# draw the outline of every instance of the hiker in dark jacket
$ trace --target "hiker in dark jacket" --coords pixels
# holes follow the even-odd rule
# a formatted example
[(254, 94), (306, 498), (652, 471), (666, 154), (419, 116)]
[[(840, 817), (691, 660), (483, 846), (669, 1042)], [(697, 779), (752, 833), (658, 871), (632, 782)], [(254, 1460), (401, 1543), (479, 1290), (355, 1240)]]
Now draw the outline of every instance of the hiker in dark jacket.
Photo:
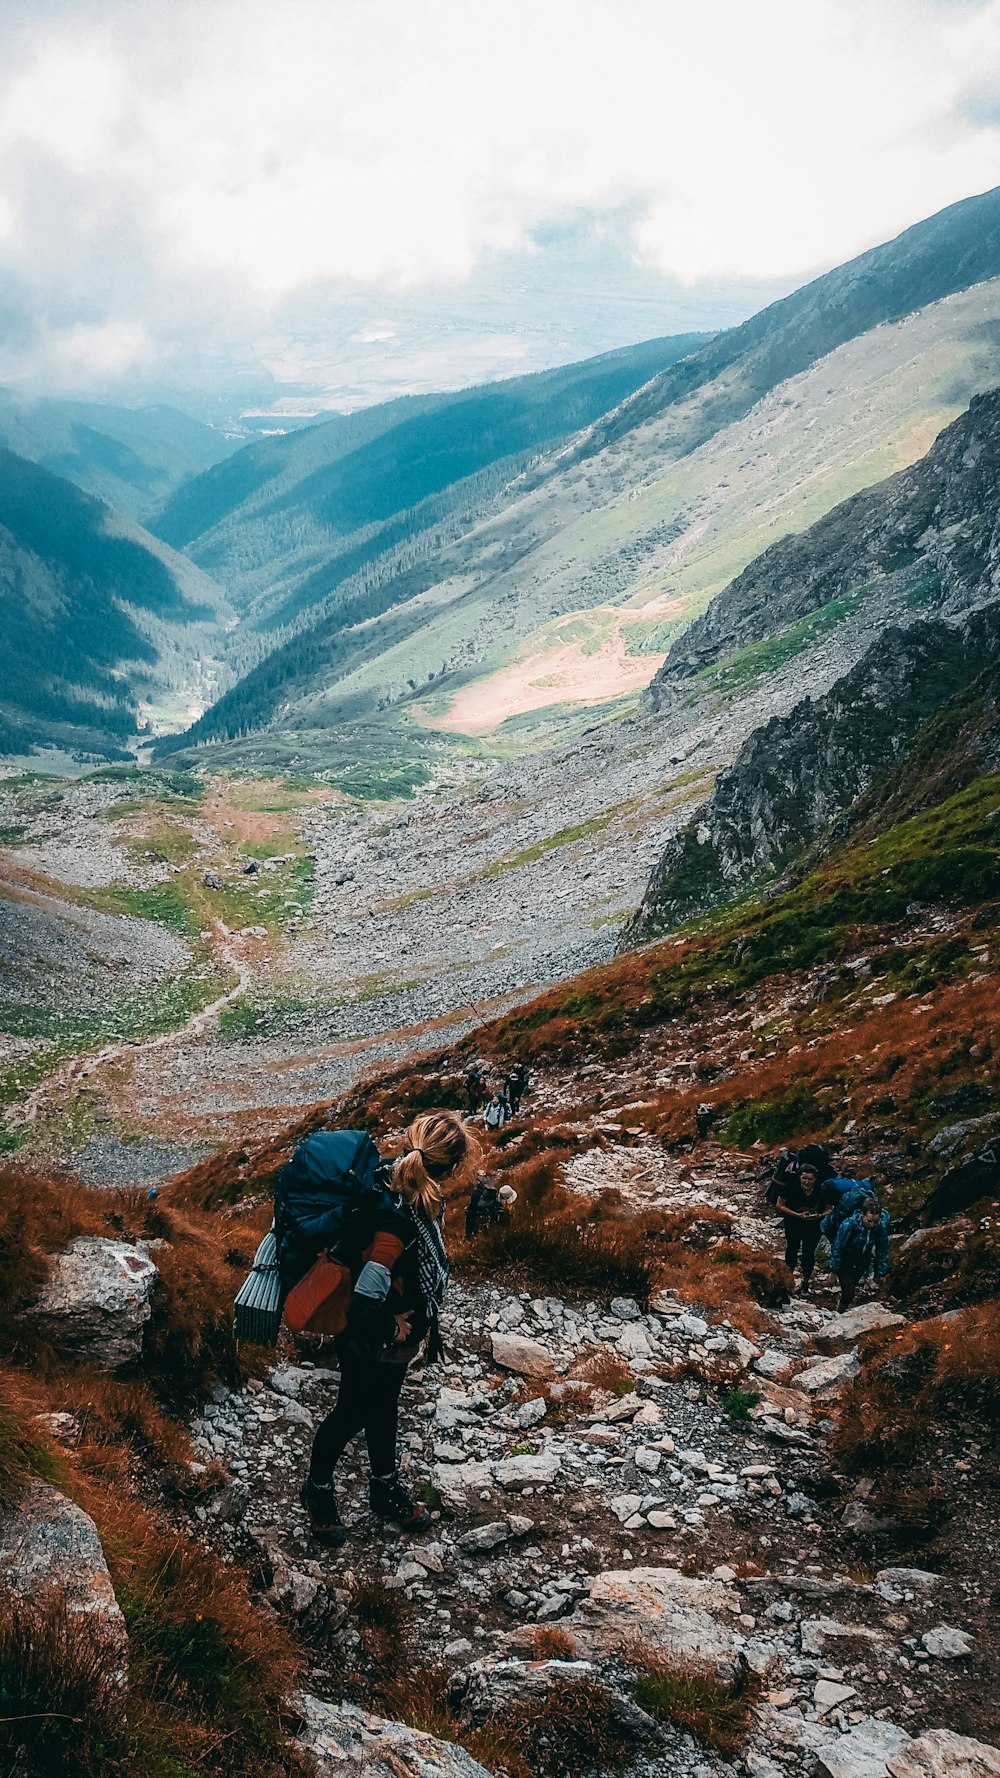
[(715, 1107), (707, 1102), (702, 1102), (697, 1105), (695, 1115), (697, 1140), (706, 1140), (710, 1133), (716, 1116)]
[(888, 1238), (890, 1223), (889, 1213), (881, 1209), (874, 1197), (868, 1197), (841, 1225), (832, 1244), (829, 1261), (830, 1270), (837, 1276), (841, 1293), (838, 1312), (843, 1313), (852, 1305), (860, 1284), (873, 1275), (877, 1278), (887, 1277), (890, 1267)]
[(488, 1096), (487, 1082), (484, 1071), (481, 1065), (473, 1064), (466, 1073), (466, 1088), (468, 1096), (468, 1108), (470, 1115), (476, 1115)]
[(339, 1253), (352, 1272), (353, 1288), (346, 1328), (334, 1341), (341, 1372), (337, 1402), (316, 1431), (308, 1476), (300, 1493), (316, 1538), (335, 1546), (346, 1538), (333, 1485), (334, 1471), (347, 1446), (363, 1429), (371, 1468), (370, 1497), (372, 1512), (411, 1533), (427, 1531), (431, 1522), (427, 1507), (417, 1504), (402, 1483), (396, 1464), (399, 1395), (408, 1365), (428, 1336), (437, 1339), (436, 1313), (448, 1281), (448, 1263), (442, 1235), (443, 1183), (457, 1174), (470, 1154), (470, 1138), (461, 1117), (453, 1111), (436, 1111), (417, 1117), (406, 1132), (404, 1153), (389, 1168), (388, 1188), (354, 1219)]
[(793, 1273), (801, 1260), (801, 1282), (798, 1295), (808, 1296), (817, 1247), (820, 1239), (823, 1208), (815, 1163), (809, 1162), (798, 1168), (797, 1175), (791, 1175), (779, 1186), (776, 1207), (782, 1218), (785, 1240), (785, 1263)]
[(501, 1225), (510, 1221), (510, 1212), (501, 1201), (498, 1189), (484, 1175), (480, 1175), (473, 1190), (466, 1213), (465, 1230), (467, 1238), (474, 1239), (481, 1227)]
[(507, 1072), (504, 1082), (504, 1093), (510, 1107), (511, 1115), (519, 1115), (522, 1099), (529, 1085), (528, 1071), (522, 1062), (516, 1062)]

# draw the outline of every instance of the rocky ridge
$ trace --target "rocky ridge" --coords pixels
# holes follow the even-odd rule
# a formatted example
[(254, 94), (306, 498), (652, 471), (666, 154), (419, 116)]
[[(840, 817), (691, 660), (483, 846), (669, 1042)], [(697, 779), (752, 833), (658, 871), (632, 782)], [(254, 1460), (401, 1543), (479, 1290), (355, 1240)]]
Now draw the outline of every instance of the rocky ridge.
[(677, 926), (752, 887), (761, 888), (798, 863), (893, 765), (903, 758), (911, 741), (948, 702), (978, 683), (991, 703), (1000, 630), (1000, 606), (991, 604), (961, 625), (931, 619), (884, 631), (856, 666), (821, 697), (805, 699), (784, 716), (774, 716), (748, 738), (733, 765), (721, 774), (708, 801), (668, 843), (650, 879), (643, 902), (621, 934), (620, 949)]
[(1000, 391), (974, 397), (967, 411), (941, 433), (927, 454), (910, 468), (844, 501), (802, 535), (783, 538), (756, 558), (691, 625), (654, 680), (647, 695), (652, 710), (662, 709), (705, 668), (764, 638), (779, 638), (790, 626), (837, 600), (868, 591), (868, 584), (901, 572), (942, 615), (952, 616), (991, 596), (1000, 560), (995, 497), (1000, 468)]

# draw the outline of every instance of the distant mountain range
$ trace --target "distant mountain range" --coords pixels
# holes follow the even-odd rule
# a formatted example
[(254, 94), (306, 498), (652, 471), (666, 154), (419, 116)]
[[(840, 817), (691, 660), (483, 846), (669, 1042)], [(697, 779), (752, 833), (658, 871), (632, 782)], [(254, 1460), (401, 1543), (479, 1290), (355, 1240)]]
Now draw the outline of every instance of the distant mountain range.
[(168, 503), (153, 529), (222, 582), (237, 605), (269, 630), (290, 623), (361, 572), (391, 574), (415, 539), (433, 531), (435, 544), (456, 515), (465, 523), (494, 499), (534, 458), (591, 423), (660, 371), (702, 343), (704, 336), (686, 335), (616, 351), (583, 363), (454, 393), (401, 399), (329, 421), (294, 435), (257, 442), (183, 486)]
[[(143, 613), (143, 646), (109, 619), (109, 655), (91, 660), (98, 707), (127, 709), (159, 687), (160, 753), (223, 743), (227, 757), (320, 764), (334, 731), (406, 753), (420, 736), (470, 733), (512, 719), (544, 723), (595, 685), (594, 699), (633, 695), (672, 650), (667, 675), (696, 676), (712, 657), (705, 639), (730, 607), (724, 599), (699, 616), (731, 582), (742, 614), (731, 635), (718, 637), (718, 658), (752, 641), (744, 596), (763, 552), (919, 458), (975, 395), (1000, 382), (1000, 189), (951, 207), (720, 335), (666, 338), (565, 368), (459, 392), (399, 400), (231, 450), (232, 441), (165, 407), (130, 411), (68, 402), (23, 402), (0, 392), (0, 443), (106, 503), (92, 535), (127, 537), (148, 559), (135, 595), (105, 592), (116, 612)], [(93, 603), (93, 587), (64, 562), (61, 597), (82, 611)], [(771, 598), (768, 568), (754, 636), (787, 622)], [(181, 594), (179, 604), (152, 598), (150, 561)], [(39, 735), (45, 730), (40, 678), (23, 710)], [(182, 735), (161, 733), (218, 691), (222, 693)], [(8, 586), (41, 585), (23, 566), (7, 573)], [(33, 635), (39, 596), (16, 619)]]

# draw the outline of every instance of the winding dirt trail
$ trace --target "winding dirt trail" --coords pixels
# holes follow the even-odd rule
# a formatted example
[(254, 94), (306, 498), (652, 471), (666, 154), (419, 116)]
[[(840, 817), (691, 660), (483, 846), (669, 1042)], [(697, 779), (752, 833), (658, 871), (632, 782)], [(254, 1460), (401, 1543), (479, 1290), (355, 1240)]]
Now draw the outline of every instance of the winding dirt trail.
[(253, 966), (220, 921), (215, 921), (213, 950), (217, 961), (235, 972), (236, 982), (220, 996), (191, 1015), (183, 1024), (151, 1038), (114, 1041), (86, 1054), (72, 1057), (50, 1075), (27, 1097), (18, 1111), (8, 1117), (8, 1129), (20, 1129), (32, 1126), (46, 1107), (56, 1098), (73, 1090), (105, 1066), (122, 1058), (164, 1049), (182, 1040), (199, 1036), (249, 985), (253, 977)]

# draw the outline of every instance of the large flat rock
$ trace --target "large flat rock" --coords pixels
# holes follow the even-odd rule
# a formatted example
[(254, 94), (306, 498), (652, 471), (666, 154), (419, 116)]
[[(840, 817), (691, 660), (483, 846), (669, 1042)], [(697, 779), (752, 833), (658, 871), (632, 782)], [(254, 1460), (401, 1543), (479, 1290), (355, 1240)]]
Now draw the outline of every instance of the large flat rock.
[(363, 1773), (365, 1778), (490, 1778), (490, 1774), (458, 1744), (436, 1738), (405, 1725), (369, 1714), (353, 1706), (328, 1703), (309, 1694), (298, 1694), (291, 1703), (300, 1720), (298, 1745), (315, 1763), (320, 1778), (346, 1778), (346, 1773)]
[(910, 1741), (887, 1761), (887, 1770), (892, 1778), (1000, 1778), (1000, 1749), (975, 1739), (957, 1735), (945, 1729), (934, 1729)]
[(103, 1237), (79, 1237), (54, 1258), (50, 1275), (32, 1311), (47, 1323), (58, 1343), (105, 1370), (113, 1371), (140, 1357), (146, 1324), (152, 1314), (152, 1297), (159, 1273), (145, 1248)]
[(859, 1373), (860, 1365), (855, 1350), (814, 1361), (794, 1377), (795, 1388), (816, 1395), (835, 1390)]
[(611, 1658), (628, 1642), (642, 1642), (681, 1661), (691, 1661), (714, 1669), (727, 1677), (735, 1671), (735, 1645), (731, 1624), (743, 1608), (739, 1593), (721, 1581), (693, 1579), (672, 1568), (641, 1567), (630, 1570), (603, 1571), (594, 1578), (588, 1595), (565, 1624), (581, 1655), (595, 1659)]
[(888, 1330), (905, 1324), (905, 1317), (888, 1309), (878, 1301), (858, 1305), (842, 1314), (831, 1317), (813, 1336), (816, 1346), (825, 1353), (837, 1353), (853, 1347), (861, 1336), (878, 1331)]
[(494, 1332), (491, 1337), (491, 1345), (494, 1361), (502, 1368), (532, 1379), (545, 1380), (554, 1378), (556, 1368), (549, 1352), (540, 1343), (519, 1334)]
[(909, 1733), (891, 1722), (871, 1718), (852, 1727), (847, 1734), (837, 1734), (817, 1748), (817, 1778), (885, 1778), (887, 1760), (909, 1741)]

